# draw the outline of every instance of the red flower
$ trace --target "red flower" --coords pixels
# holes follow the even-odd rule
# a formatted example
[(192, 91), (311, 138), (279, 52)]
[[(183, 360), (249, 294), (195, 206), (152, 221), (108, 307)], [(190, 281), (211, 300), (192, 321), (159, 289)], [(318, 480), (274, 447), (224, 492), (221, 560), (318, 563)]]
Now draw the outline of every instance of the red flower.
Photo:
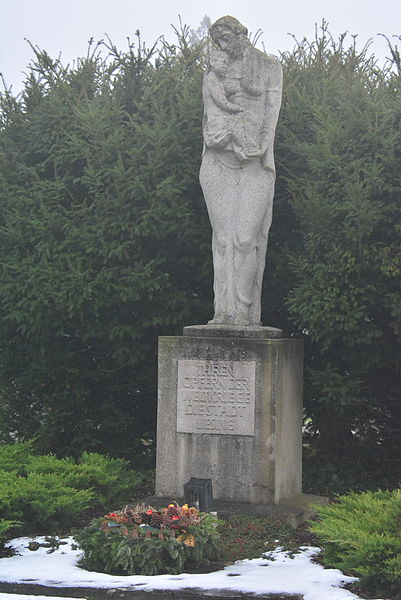
[(149, 508), (146, 512), (146, 514), (151, 515), (153, 514), (153, 511), (150, 509)]
[(179, 520), (180, 517), (178, 515), (174, 515), (171, 517), (172, 521), (176, 521)]

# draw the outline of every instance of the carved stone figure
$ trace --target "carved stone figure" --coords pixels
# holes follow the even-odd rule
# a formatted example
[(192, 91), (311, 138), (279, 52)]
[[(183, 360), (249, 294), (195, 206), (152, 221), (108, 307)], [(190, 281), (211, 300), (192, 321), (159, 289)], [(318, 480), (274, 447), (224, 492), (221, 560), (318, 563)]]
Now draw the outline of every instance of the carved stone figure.
[(257, 50), (247, 38), (247, 29), (233, 17), (224, 16), (211, 26), (206, 70), (203, 83), (204, 115), (203, 126), (204, 148), (200, 173), (200, 179), (213, 231), (212, 243), (214, 270), (215, 314), (211, 324), (247, 326), (261, 325), (261, 290), (269, 229), (271, 225), (275, 178), (273, 148), (275, 131), (281, 102), (282, 69), (278, 60)]

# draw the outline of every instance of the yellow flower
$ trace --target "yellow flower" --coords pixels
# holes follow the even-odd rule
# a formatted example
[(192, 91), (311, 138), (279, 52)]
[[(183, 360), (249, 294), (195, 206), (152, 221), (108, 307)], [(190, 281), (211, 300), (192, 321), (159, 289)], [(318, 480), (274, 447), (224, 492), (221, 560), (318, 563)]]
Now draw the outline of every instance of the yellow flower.
[(184, 542), (187, 546), (194, 547), (195, 547), (195, 537), (191, 534), (187, 536), (186, 540), (184, 540)]
[(181, 541), (186, 545), (190, 547), (195, 547), (195, 537), (191, 534), (181, 534), (177, 539), (177, 541)]

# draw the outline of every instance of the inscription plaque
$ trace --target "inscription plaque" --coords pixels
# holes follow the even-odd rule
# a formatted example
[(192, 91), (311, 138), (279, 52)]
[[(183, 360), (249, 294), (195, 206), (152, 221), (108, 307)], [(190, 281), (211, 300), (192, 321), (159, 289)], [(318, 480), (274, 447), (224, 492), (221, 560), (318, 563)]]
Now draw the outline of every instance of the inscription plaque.
[(177, 420), (177, 432), (184, 433), (200, 433), (224, 435), (236, 435), (253, 436), (255, 427), (255, 373), (256, 363), (252, 361), (234, 361), (178, 360)]

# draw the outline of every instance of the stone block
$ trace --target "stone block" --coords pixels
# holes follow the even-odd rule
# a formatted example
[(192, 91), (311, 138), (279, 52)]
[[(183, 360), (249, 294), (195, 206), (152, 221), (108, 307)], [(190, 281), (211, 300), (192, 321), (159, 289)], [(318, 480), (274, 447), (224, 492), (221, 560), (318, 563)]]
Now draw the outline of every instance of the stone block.
[(159, 381), (156, 484), (156, 496), (174, 499), (183, 496), (183, 485), (192, 477), (212, 480), (214, 499), (223, 501), (259, 504), (277, 504), (301, 493), (303, 341), (278, 337), (266, 338), (262, 335), (250, 337), (218, 335), (208, 336), (208, 328), (194, 332), (188, 330), (183, 337), (159, 337)]

